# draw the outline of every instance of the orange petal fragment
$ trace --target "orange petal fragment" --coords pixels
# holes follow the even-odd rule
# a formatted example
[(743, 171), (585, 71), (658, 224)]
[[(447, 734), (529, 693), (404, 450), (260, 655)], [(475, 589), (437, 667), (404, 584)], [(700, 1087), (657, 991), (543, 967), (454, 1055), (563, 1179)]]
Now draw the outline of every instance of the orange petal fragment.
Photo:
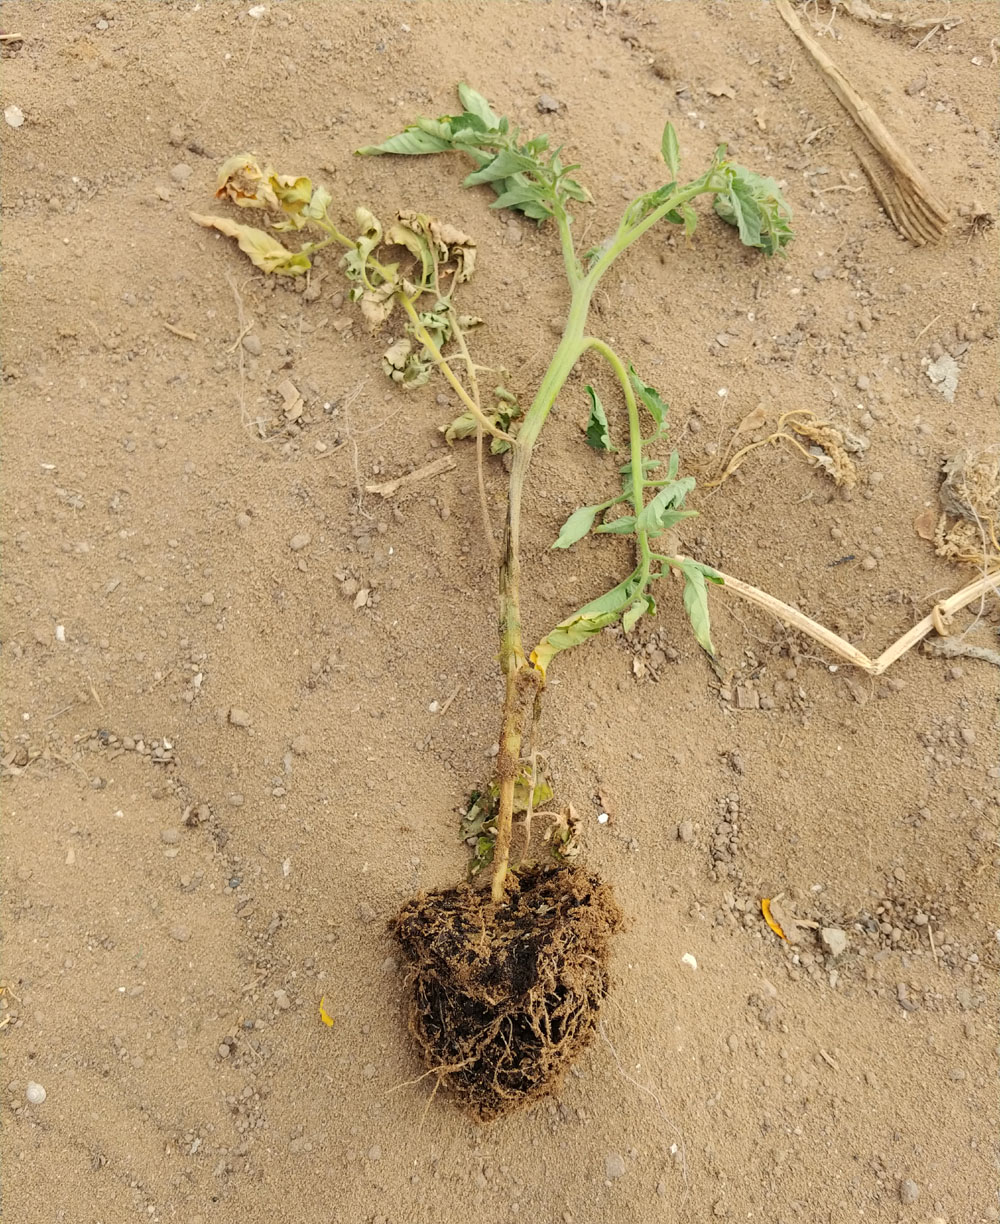
[(781, 938), (787, 940), (786, 936), (782, 929), (772, 916), (769, 897), (761, 900), (761, 908), (764, 919), (771, 930)]

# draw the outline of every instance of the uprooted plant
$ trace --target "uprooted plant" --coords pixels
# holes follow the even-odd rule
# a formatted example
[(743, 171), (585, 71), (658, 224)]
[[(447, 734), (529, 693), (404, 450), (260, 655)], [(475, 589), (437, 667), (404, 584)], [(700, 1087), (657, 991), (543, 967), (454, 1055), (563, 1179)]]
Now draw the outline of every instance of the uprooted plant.
[[(406, 388), (419, 387), (438, 369), (462, 402), (464, 413), (447, 427), (449, 439), (475, 435), (481, 459), (483, 442), (512, 453), (503, 549), (499, 559), (500, 663), (504, 684), (499, 750), (492, 778), (465, 815), (464, 832), (475, 838), (478, 864), (493, 863), (490, 893), (465, 885), (419, 897), (405, 906), (393, 926), (413, 969), (411, 1029), (432, 1069), (478, 1117), (493, 1118), (552, 1090), (574, 1055), (590, 1041), (606, 985), (607, 943), (622, 918), (608, 887), (573, 863), (576, 818), (568, 806), (556, 813), (537, 810), (552, 797), (537, 751), (536, 734), (546, 676), (555, 656), (620, 621), (627, 631), (655, 607), (653, 585), (672, 570), (684, 578), (684, 602), (697, 642), (711, 654), (707, 586), (724, 578), (707, 564), (663, 551), (657, 540), (692, 512), (684, 505), (695, 479), (680, 475), (677, 451), (664, 459), (649, 453), (667, 438), (667, 404), (606, 341), (586, 331), (594, 291), (618, 257), (661, 222), (682, 227), (689, 238), (698, 224), (694, 200), (705, 194), (746, 245), (773, 256), (790, 240), (789, 211), (776, 184), (729, 160), (721, 146), (702, 175), (682, 183), (677, 136), (668, 122), (660, 142), (669, 182), (630, 201), (613, 235), (582, 256), (576, 251), (570, 209), (590, 197), (543, 135), (526, 140), (477, 93), (461, 85), (462, 114), (418, 122), (362, 154), (464, 153), (476, 164), (465, 186), (489, 185), (497, 195), (492, 207), (513, 209), (558, 230), (571, 300), (562, 336), (526, 412), (502, 386), (486, 401), (465, 335), (481, 321), (457, 311), (455, 290), (474, 273), (476, 250), (473, 240), (445, 222), (410, 210), (385, 227), (366, 208), (356, 211), (356, 237), (347, 236), (329, 217), (330, 193), (303, 176), (276, 174), (246, 154), (229, 159), (220, 171), (217, 195), (242, 208), (264, 211), (272, 233), (218, 217), (194, 218), (234, 238), (256, 266), (269, 273), (302, 276), (323, 247), (340, 246), (353, 298), (374, 330), (402, 315), (404, 327), (382, 357), (386, 375)], [(572, 369), (589, 352), (608, 364), (620, 388), (627, 414), (628, 460), (619, 468), (621, 491), (568, 517), (552, 547), (566, 549), (591, 531), (632, 537), (635, 566), (619, 583), (566, 618), (527, 651), (522, 638), (520, 545), (522, 499), (533, 452), (546, 420)], [(514, 813), (552, 818), (549, 841), (562, 865), (510, 867)], [(612, 450), (607, 414), (591, 386), (587, 441), (598, 450)], [(273, 231), (316, 235), (294, 252), (273, 236)]]

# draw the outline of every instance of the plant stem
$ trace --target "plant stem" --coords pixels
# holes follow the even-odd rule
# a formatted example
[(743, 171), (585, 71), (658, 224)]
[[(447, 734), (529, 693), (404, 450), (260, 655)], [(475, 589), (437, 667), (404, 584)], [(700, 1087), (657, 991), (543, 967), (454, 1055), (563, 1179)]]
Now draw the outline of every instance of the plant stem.
[[(584, 347), (593, 349), (601, 355), (611, 366), (622, 387), (628, 411), (629, 426), (631, 479), (632, 490), (630, 498), (637, 520), (644, 506), (643, 496), (642, 439), (638, 408), (631, 382), (623, 362), (605, 342), (595, 337), (586, 337)], [(639, 549), (639, 559), (644, 582), (649, 570), (651, 555), (647, 531), (637, 526), (636, 533)]]
[[(620, 381), (628, 404), (632, 463), (632, 500), (638, 514), (642, 507), (641, 439), (637, 406), (625, 366), (609, 346), (594, 337), (585, 337), (585, 328), (594, 291), (614, 260), (666, 214), (704, 191), (711, 191), (710, 174), (674, 194), (635, 226), (621, 226), (613, 241), (582, 277), (565, 214), (556, 216), (572, 298), (563, 335), (512, 446), (513, 457), (508, 496), (508, 509), (499, 579), (501, 652), (500, 664), (505, 680), (505, 693), (495, 778), (499, 788), (497, 825), (492, 882), (492, 900), (498, 904), (503, 900), (511, 843), (514, 797), (523, 722), (522, 697), (517, 680), (529, 669), (522, 642), (520, 600), (520, 532), (522, 495), (535, 443), (557, 397), (582, 354), (591, 346), (609, 361)], [(651, 556), (647, 539), (640, 537), (640, 573), (644, 582), (648, 575)], [(536, 685), (545, 682), (534, 669), (530, 669)]]
[(449, 383), (482, 428), (493, 436), (514, 444), (514, 437), (499, 429), (490, 422), (479, 406), (467, 392), (461, 382), (454, 373), (435, 342), (421, 322), (410, 298), (401, 289), (395, 295), (409, 317), (416, 337), (429, 352)]

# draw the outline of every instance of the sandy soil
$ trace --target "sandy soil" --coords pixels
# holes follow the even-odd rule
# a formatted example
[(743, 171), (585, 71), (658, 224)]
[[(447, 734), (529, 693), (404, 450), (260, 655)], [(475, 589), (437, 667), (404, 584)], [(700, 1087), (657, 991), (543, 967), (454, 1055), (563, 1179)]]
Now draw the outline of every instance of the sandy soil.
[[(403, 984), (385, 922), (418, 889), (455, 883), (467, 869), (457, 812), (488, 766), (497, 731), (494, 583), (479, 521), (473, 450), (456, 448), (454, 471), (386, 501), (362, 490), (445, 453), (438, 426), (456, 412), (440, 382), (404, 395), (378, 372), (379, 345), (356, 322), (333, 258), (306, 284), (270, 283), (187, 214), (210, 209), (217, 163), (245, 147), (330, 184), (339, 214), (420, 206), (476, 235), (481, 264), (464, 300), (488, 321), (476, 349), (530, 399), (566, 305), (555, 234), (487, 208), (450, 161), (354, 160), (354, 147), (454, 107), (454, 83), (466, 77), (515, 120), (567, 143), (597, 201), (579, 225), (598, 241), (630, 196), (661, 181), (659, 131), (670, 116), (692, 167), (725, 140), (741, 160), (786, 182), (798, 236), (785, 261), (764, 262), (707, 215), (691, 247), (664, 232), (617, 264), (593, 321), (671, 402), (674, 435), (687, 469), (708, 476), (748, 412), (807, 407), (865, 438), (858, 487), (845, 493), (792, 448), (762, 447), (717, 492), (701, 491), (685, 548), (801, 607), (873, 655), (976, 574), (936, 555), (913, 521), (936, 501), (942, 459), (997, 438), (996, 229), (970, 229), (967, 209), (996, 199), (996, 8), (971, 1), (907, 6), (963, 19), (924, 38), (836, 18), (824, 39), (955, 210), (944, 245), (916, 250), (889, 225), (859, 168), (860, 135), (768, 3), (281, 3), (214, 2), (4, 3), (3, 100), (25, 118), (4, 130), (3, 892), (4, 1210), (10, 1221), (500, 1222), (995, 1221), (997, 670), (988, 662), (913, 652), (874, 682), (725, 593), (712, 600), (723, 677), (713, 674), (667, 589), (657, 621), (602, 637), (556, 662), (543, 734), (560, 790), (582, 813), (586, 864), (612, 883), (627, 914), (598, 1040), (549, 1104), (480, 1129), (423, 1080), (405, 1030)], [(537, 635), (625, 571), (627, 546), (601, 536), (558, 556), (547, 549), (570, 509), (612, 483), (610, 467), (580, 442), (586, 376), (614, 395), (592, 368), (574, 377), (540, 445), (527, 507), (528, 633)], [(796, 917), (845, 932), (847, 950), (834, 960), (809, 926), (785, 944), (762, 921), (760, 899), (781, 894)], [(958, 616), (953, 634), (996, 647), (996, 602)], [(927, 360), (947, 350), (959, 362), (959, 390), (949, 404), (927, 378)], [(304, 416), (287, 423), (276, 388), (290, 378), (305, 398)], [(506, 476), (498, 463), (487, 474), (492, 511), (499, 524)]]

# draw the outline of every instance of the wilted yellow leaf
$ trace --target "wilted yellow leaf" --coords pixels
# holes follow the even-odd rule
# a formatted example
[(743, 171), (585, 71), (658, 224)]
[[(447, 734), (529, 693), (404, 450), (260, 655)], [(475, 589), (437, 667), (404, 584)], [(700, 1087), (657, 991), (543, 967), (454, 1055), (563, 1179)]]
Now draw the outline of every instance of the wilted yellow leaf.
[(226, 218), (193, 214), (191, 216), (196, 223), (209, 228), (215, 228), (224, 235), (235, 238), (239, 246), (255, 265), (266, 272), (294, 276), (301, 275), (312, 266), (306, 254), (290, 251), (270, 235), (259, 229), (234, 222)]
[(252, 208), (265, 208), (277, 210), (281, 207), (278, 198), (267, 179), (266, 175), (252, 155), (241, 153), (228, 158), (220, 168), (218, 175), (216, 197), (229, 199), (239, 207)]
[(324, 1007), (325, 997), (324, 995), (319, 1002), (319, 1012), (322, 1023), (328, 1027), (332, 1027), (334, 1024), (334, 1019), (327, 1012)]

